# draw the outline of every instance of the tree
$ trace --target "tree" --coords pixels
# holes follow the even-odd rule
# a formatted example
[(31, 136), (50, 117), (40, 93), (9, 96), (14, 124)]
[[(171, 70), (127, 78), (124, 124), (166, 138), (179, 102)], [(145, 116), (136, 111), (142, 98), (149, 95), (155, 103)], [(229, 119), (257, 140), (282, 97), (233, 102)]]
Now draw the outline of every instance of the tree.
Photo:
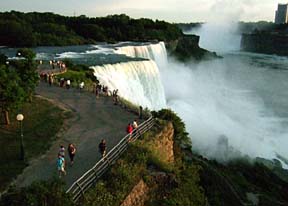
[(0, 57), (0, 98), (1, 108), (4, 114), (5, 122), (8, 126), (10, 124), (9, 115), (9, 111), (14, 108), (18, 108), (26, 99), (32, 100), (32, 95), (39, 79), (38, 73), (36, 71), (37, 68), (35, 63), (33, 60), (36, 55), (32, 50), (28, 49), (19, 49), (17, 52), (18, 56), (24, 57), (24, 60), (18, 60), (12, 61), (8, 66), (2, 63), (6, 59), (4, 55), (3, 59), (1, 54)]
[(33, 60), (36, 56), (35, 52), (30, 49), (24, 48), (25, 49), (20, 49), (17, 51), (17, 55), (25, 58), (24, 60), (14, 61), (14, 66), (21, 80), (20, 85), (24, 90), (26, 94), (26, 96), (31, 102), (32, 100), (32, 95), (38, 83), (39, 77), (38, 73), (37, 72), (37, 67), (34, 61)]
[(23, 57), (30, 62), (34, 61), (33, 60), (36, 56), (35, 52), (33, 50), (26, 48), (22, 48), (18, 50), (16, 54), (16, 56), (21, 57)]
[(2, 65), (6, 64), (8, 58), (7, 57), (7, 56), (1, 53), (0, 54), (0, 65)]
[(6, 125), (10, 125), (9, 112), (12, 108), (17, 108), (24, 101), (25, 93), (23, 89), (19, 85), (21, 81), (21, 79), (13, 68), (9, 68), (5, 65), (0, 65), (0, 104), (3, 114), (4, 112), (5, 121)]

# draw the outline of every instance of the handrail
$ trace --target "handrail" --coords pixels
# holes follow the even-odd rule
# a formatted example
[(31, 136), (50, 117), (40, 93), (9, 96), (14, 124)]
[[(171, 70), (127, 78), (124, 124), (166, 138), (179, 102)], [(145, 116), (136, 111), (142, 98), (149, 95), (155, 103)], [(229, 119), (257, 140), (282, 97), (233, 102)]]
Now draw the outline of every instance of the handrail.
[(92, 168), (87, 171), (79, 178), (72, 184), (66, 192), (72, 194), (72, 198), (74, 202), (78, 201), (78, 199), (82, 196), (84, 196), (85, 191), (91, 187), (105, 172), (108, 168), (109, 166), (113, 164), (128, 147), (128, 140), (129, 138), (133, 141), (137, 140), (140, 136), (150, 129), (154, 124), (154, 120), (152, 116), (150, 116), (150, 117), (139, 125), (137, 129), (134, 129), (130, 138), (130, 134), (125, 135), (119, 142), (119, 143), (112, 148), (107, 154), (107, 155), (99, 160)]

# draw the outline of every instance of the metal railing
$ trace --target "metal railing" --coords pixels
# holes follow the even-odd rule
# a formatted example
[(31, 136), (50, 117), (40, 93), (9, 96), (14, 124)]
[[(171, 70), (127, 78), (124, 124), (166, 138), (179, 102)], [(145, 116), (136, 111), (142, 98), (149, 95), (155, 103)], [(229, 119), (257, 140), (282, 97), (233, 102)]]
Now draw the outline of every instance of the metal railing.
[(129, 141), (133, 141), (137, 140), (140, 136), (150, 129), (154, 124), (154, 120), (152, 116), (150, 118), (140, 124), (137, 129), (133, 131), (132, 135), (128, 134), (120, 140), (120, 142), (109, 151), (106, 156), (99, 160), (96, 164), (77, 180), (76, 180), (66, 192), (71, 194), (74, 202), (78, 201), (81, 196), (84, 196), (84, 194), (91, 186), (95, 184), (98, 179), (102, 176), (109, 167), (109, 166), (113, 164), (118, 160), (120, 156), (128, 147)]

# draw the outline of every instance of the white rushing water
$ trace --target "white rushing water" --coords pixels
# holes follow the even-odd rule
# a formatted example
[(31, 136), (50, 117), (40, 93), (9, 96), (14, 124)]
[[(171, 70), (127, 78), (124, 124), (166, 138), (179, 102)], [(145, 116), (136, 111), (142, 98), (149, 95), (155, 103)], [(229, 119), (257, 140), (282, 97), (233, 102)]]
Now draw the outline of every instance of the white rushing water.
[(167, 54), (164, 42), (161, 42), (153, 44), (134, 46), (125, 46), (117, 47), (115, 52), (119, 54), (123, 54), (128, 56), (131, 57), (135, 57), (148, 59), (156, 61), (157, 65), (161, 67), (161, 66), (165, 66), (167, 63)]
[[(257, 59), (254, 55), (237, 53), (233, 55), (226, 55), (225, 58), (198, 64), (191, 63), (185, 66), (170, 60), (164, 69), (158, 64), (165, 91), (165, 96), (168, 107), (177, 112), (184, 121), (192, 139), (193, 145), (193, 150), (209, 158), (216, 159), (220, 161), (227, 161), (239, 157), (248, 156), (253, 158), (258, 157), (263, 157), (269, 159), (273, 159), (278, 154), (287, 158), (288, 154), (286, 147), (288, 144), (288, 132), (283, 125), (287, 120), (287, 116), (283, 117), (275, 114), (275, 111), (286, 104), (279, 101), (288, 96), (288, 94), (284, 88), (288, 88), (288, 82), (279, 80), (284, 77), (282, 73), (271, 70), (269, 64), (275, 62), (284, 68), (288, 58), (259, 55)], [(148, 52), (153, 53), (152, 49), (142, 47), (136, 49), (131, 46), (121, 50), (121, 53), (126, 53), (130, 56), (151, 58), (157, 62), (165, 62), (160, 59), (166, 54), (166, 49), (159, 45), (156, 55), (146, 53)], [(275, 104), (276, 100), (270, 98), (271, 94), (275, 97), (279, 92), (279, 100), (278, 105), (272, 105), (275, 110), (267, 108), (268, 104)], [(152, 82), (150, 82), (149, 87), (157, 88), (160, 84), (151, 86)], [(263, 69), (263, 64), (266, 64), (267, 69)], [(255, 58), (258, 60), (259, 65), (256, 64)], [(283, 74), (288, 78), (288, 73)], [(275, 79), (268, 79), (271, 77), (275, 77)], [(284, 106), (283, 110), (288, 109)], [(162, 52), (162, 56), (158, 54)]]
[(108, 89), (110, 90), (119, 89), (119, 95), (132, 102), (138, 105), (142, 105), (144, 108), (147, 107), (154, 110), (160, 109), (166, 106), (166, 102), (165, 98), (164, 89), (161, 82), (158, 68), (154, 61), (148, 60), (143, 61), (132, 61), (124, 63), (110, 64), (106, 64), (102, 66), (93, 66), (95, 76), (97, 77), (101, 84), (108, 86)]

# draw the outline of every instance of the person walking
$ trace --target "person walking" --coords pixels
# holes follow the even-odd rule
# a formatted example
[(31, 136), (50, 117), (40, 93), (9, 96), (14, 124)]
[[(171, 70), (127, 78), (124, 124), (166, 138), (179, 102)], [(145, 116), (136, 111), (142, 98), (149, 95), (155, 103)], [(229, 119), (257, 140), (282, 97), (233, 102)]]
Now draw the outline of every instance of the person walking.
[(60, 146), (59, 150), (58, 155), (62, 155), (60, 156), (65, 157), (65, 149), (63, 145), (60, 145)]
[(102, 158), (105, 157), (106, 153), (106, 143), (105, 139), (102, 139), (98, 146), (99, 147), (99, 151), (101, 154)]
[(136, 119), (135, 119), (132, 124), (133, 128), (133, 132), (134, 134), (138, 133), (140, 137), (140, 133), (138, 129), (138, 124)]
[(68, 146), (68, 150), (67, 148), (70, 160), (71, 167), (73, 165), (74, 161), (74, 157), (76, 153), (76, 148), (74, 144), (70, 143)]
[(139, 109), (139, 119), (142, 119), (143, 112), (143, 108), (140, 104)]
[(138, 124), (136, 118), (133, 122), (133, 129), (137, 130), (138, 126)]
[(62, 176), (67, 174), (65, 170), (65, 161), (64, 157), (59, 154), (58, 153), (57, 166), (57, 167), (59, 178), (63, 177)]
[(84, 82), (82, 81), (79, 85), (80, 93), (84, 88)]
[(66, 88), (69, 89), (70, 89), (70, 87), (71, 83), (69, 79), (67, 79), (66, 82)]
[(128, 143), (129, 142), (131, 141), (133, 128), (131, 123), (129, 123), (126, 129), (126, 132), (131, 135), (129, 137), (128, 139)]
[(52, 82), (53, 82), (52, 78), (52, 74), (49, 74), (48, 77), (48, 82), (50, 86), (52, 86)]

